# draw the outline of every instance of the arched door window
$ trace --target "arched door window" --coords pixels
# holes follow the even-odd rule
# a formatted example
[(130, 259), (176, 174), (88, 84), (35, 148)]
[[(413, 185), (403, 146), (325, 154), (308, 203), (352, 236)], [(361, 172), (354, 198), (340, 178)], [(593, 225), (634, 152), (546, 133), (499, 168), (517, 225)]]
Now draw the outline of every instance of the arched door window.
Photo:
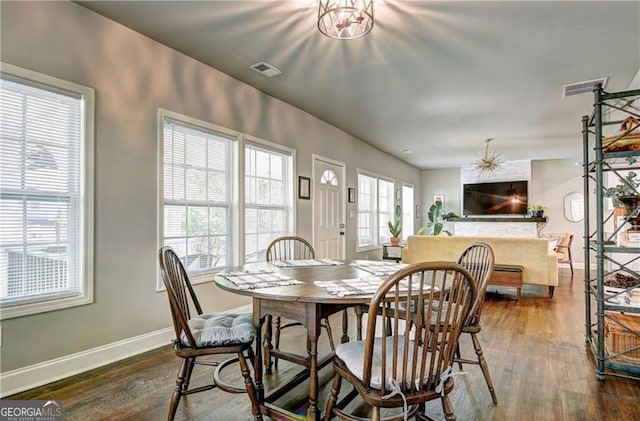
[(334, 186), (338, 186), (338, 181), (335, 172), (331, 170), (327, 169), (323, 173), (320, 180), (320, 183), (323, 184)]

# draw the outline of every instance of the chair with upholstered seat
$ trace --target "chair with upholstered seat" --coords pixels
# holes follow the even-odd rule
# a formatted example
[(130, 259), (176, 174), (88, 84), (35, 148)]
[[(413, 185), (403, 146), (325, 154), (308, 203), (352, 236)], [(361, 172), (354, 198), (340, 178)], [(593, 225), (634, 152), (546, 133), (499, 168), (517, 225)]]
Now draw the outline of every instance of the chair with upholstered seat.
[[(253, 363), (254, 355), (252, 348), (256, 333), (252, 314), (203, 313), (202, 309), (193, 289), (181, 260), (170, 247), (164, 247), (159, 250), (159, 262), (161, 275), (167, 291), (175, 333), (173, 348), (176, 355), (182, 359), (182, 364), (178, 374), (169, 409), (168, 420), (173, 420), (182, 396), (216, 388), (232, 393), (248, 393), (251, 405), (251, 410), (255, 420), (262, 420), (256, 389), (250, 373), (249, 362)], [(190, 378), (196, 363), (216, 367), (213, 378), (213, 383), (195, 388), (189, 389)], [(246, 388), (238, 388), (220, 381), (220, 370), (238, 361)], [(198, 357), (235, 353), (235, 358), (227, 360), (222, 363), (197, 361)], [(192, 308), (196, 314), (191, 318)]]
[(488, 244), (479, 242), (471, 245), (464, 251), (458, 260), (459, 264), (467, 269), (472, 276), (476, 286), (477, 292), (476, 300), (473, 304), (469, 319), (462, 329), (462, 333), (470, 335), (477, 359), (473, 360), (461, 358), (459, 346), (456, 352), (456, 357), (455, 361), (459, 364), (459, 368), (462, 370), (462, 364), (472, 364), (479, 365), (483, 374), (494, 404), (497, 404), (497, 399), (487, 363), (484, 357), (481, 345), (478, 336), (482, 329), (481, 314), (487, 287), (493, 273), (494, 265), (494, 254), (491, 248)]
[[(301, 237), (295, 236), (283, 236), (273, 240), (266, 249), (266, 262), (278, 260), (303, 260), (315, 258), (315, 252), (312, 245), (308, 241)], [(275, 316), (273, 321), (274, 325), (273, 340), (273, 346), (276, 350), (280, 349), (280, 341), (281, 331), (289, 327), (298, 326), (303, 324), (299, 322), (293, 322), (281, 324), (281, 316)], [(321, 326), (326, 329), (331, 350), (334, 351), (335, 349), (331, 328), (328, 318), (323, 318), (321, 322)], [(266, 370), (267, 374), (271, 372), (272, 358), (269, 350), (267, 347), (265, 356)], [(278, 367), (278, 358), (274, 356), (273, 364), (277, 370)], [(270, 322), (269, 316), (266, 321)], [(270, 332), (267, 329), (266, 335)]]
[(543, 236), (548, 239), (550, 243), (550, 247), (552, 247), (556, 255), (558, 263), (564, 263), (569, 264), (572, 276), (574, 274), (571, 249), (573, 238), (573, 234), (566, 232), (549, 232)]
[[(342, 343), (337, 347), (333, 365), (335, 375), (325, 413), (324, 420), (329, 421), (334, 415), (343, 420), (360, 420), (364, 418), (345, 412), (345, 402), (337, 402), (343, 380), (351, 384), (364, 403), (371, 407), (371, 420), (380, 421), (381, 408), (403, 408), (401, 414), (390, 415), (386, 420), (401, 420), (414, 415), (420, 419), (430, 419), (423, 413), (417, 412), (427, 400), (441, 399), (446, 420), (455, 420), (455, 414), (448, 396), (454, 387), (454, 379), (451, 373), (454, 355), (460, 333), (476, 296), (476, 288), (469, 272), (457, 263), (437, 262), (422, 262), (405, 267), (384, 280), (369, 304), (365, 340)], [(411, 326), (410, 334), (405, 334), (405, 326)]]
[(568, 233), (564, 233), (560, 241), (556, 247), (555, 251), (558, 257), (558, 263), (565, 263), (569, 264), (572, 276), (574, 273), (572, 258), (571, 249), (573, 238), (573, 234)]

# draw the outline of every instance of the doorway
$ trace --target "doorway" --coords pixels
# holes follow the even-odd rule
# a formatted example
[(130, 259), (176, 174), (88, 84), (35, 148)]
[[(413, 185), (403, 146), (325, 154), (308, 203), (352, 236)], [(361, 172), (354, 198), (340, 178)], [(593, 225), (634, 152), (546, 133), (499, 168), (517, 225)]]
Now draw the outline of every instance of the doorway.
[(313, 178), (314, 182), (313, 195), (313, 243), (317, 258), (326, 258), (342, 260), (346, 258), (345, 248), (346, 244), (345, 207), (346, 190), (345, 185), (345, 171), (346, 165), (343, 163), (313, 154)]

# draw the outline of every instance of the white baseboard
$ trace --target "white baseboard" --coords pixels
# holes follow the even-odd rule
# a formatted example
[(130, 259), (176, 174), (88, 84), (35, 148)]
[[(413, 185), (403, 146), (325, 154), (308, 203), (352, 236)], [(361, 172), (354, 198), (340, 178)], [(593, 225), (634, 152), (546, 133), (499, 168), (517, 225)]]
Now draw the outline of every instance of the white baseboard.
[(175, 334), (172, 327), (149, 333), (58, 358), (7, 372), (2, 373), (0, 397), (8, 396), (65, 378), (148, 351), (170, 344)]
[[(170, 344), (175, 334), (172, 326), (170, 327), (112, 343), (84, 351), (2, 373), (0, 373), (0, 397), (5, 397), (56, 381), (127, 358)], [(251, 312), (252, 308), (251, 304), (230, 310), (228, 312)]]

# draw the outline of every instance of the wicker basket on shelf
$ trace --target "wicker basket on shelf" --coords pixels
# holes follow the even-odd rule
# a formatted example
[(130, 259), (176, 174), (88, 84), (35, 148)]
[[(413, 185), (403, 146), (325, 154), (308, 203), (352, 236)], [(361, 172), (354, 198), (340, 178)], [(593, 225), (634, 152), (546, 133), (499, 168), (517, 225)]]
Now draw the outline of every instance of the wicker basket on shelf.
[[(640, 315), (630, 314), (624, 314), (612, 312), (606, 312), (605, 327), (605, 342), (606, 348), (609, 354), (614, 354), (628, 350), (635, 347), (640, 346)], [(615, 363), (628, 364), (640, 366), (640, 348), (634, 350), (612, 358), (609, 360)]]
[(619, 133), (603, 138), (603, 151), (608, 153), (612, 152), (633, 151), (640, 150), (640, 120), (632, 116), (628, 117), (622, 122)]

